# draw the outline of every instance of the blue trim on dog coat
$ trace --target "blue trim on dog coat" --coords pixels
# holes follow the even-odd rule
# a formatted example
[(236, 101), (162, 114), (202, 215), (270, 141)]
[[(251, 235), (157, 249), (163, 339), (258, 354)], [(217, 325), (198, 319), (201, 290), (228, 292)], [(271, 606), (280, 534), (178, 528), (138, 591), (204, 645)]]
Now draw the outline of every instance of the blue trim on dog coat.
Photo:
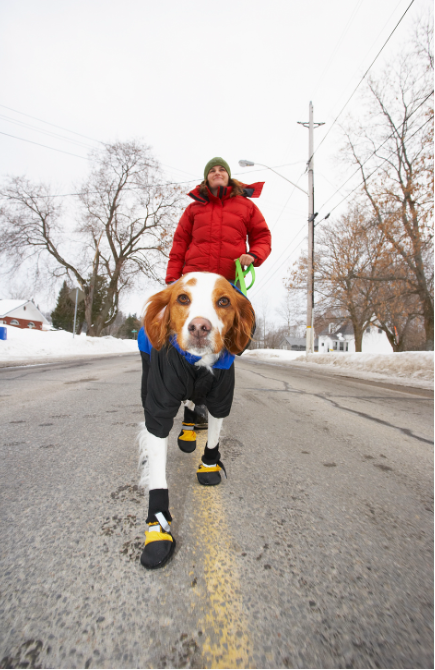
[[(233, 363), (235, 358), (235, 355), (230, 354), (225, 348), (221, 353), (218, 359), (212, 367), (215, 369), (229, 369)], [(170, 344), (185, 358), (188, 363), (193, 365), (201, 359), (201, 357), (191, 354), (180, 347), (177, 341), (176, 335), (170, 335)], [(138, 349), (151, 356), (152, 345), (143, 327), (142, 327), (138, 335)]]

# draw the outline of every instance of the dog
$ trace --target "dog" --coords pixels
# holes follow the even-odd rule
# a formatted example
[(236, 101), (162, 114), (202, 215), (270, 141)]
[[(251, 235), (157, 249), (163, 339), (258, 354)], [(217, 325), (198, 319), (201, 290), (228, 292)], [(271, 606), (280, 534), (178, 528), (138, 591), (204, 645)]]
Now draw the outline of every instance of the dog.
[[(169, 509), (169, 499), (166, 471), (168, 436), (181, 403), (203, 398), (208, 410), (208, 440), (196, 475), (200, 484), (210, 486), (220, 484), (222, 471), (226, 475), (219, 451), (219, 438), (223, 421), (230, 413), (234, 390), (234, 357), (245, 350), (252, 338), (255, 328), (255, 313), (249, 300), (222, 276), (211, 273), (196, 272), (187, 274), (149, 299), (145, 306), (144, 329), (150, 345), (150, 355), (143, 355), (149, 365), (147, 390), (144, 402), (145, 414), (145, 427), (139, 438), (143, 472), (139, 483), (149, 488), (149, 503), (145, 547), (140, 561), (146, 569), (159, 568), (166, 564), (173, 554), (175, 543), (170, 526), (172, 519)], [(186, 448), (178, 441), (182, 451), (193, 451)]]

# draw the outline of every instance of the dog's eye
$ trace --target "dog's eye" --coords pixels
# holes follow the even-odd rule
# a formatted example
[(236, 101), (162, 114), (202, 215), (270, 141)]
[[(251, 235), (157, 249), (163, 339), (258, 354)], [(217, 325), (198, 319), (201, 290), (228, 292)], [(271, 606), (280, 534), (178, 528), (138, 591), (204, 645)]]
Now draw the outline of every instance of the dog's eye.
[(223, 297), (219, 299), (217, 304), (218, 304), (219, 307), (225, 307), (229, 305), (230, 304), (230, 300), (226, 297)]
[(187, 305), (191, 302), (190, 301), (189, 297), (185, 294), (182, 294), (178, 296), (177, 301), (181, 304), (183, 305)]

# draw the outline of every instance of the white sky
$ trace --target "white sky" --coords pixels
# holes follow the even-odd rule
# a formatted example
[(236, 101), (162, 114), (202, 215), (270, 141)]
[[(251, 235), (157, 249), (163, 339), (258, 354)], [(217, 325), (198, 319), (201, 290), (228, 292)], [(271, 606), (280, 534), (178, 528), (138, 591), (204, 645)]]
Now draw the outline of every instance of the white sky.
[[(24, 174), (32, 179), (50, 182), (54, 193), (69, 193), (87, 176), (87, 150), (98, 142), (141, 138), (152, 147), (170, 179), (177, 181), (193, 179), (186, 190), (201, 180), (204, 166), (212, 156), (221, 155), (230, 163), (232, 174), (246, 182), (267, 181), (262, 197), (256, 201), (273, 232), (273, 253), (257, 272), (257, 283), (249, 294), (254, 303), (266, 296), (273, 310), (284, 295), (281, 279), (306, 243), (307, 197), (271, 172), (254, 168), (240, 169), (237, 161), (243, 157), (272, 166), (306, 190), (305, 164), (308, 156), (308, 131), (296, 122), (308, 120), (308, 103), (313, 100), (315, 120), (327, 123), (315, 131), (315, 146), (331, 131), (315, 156), (315, 209), (321, 219), (347, 192), (335, 193), (347, 177), (335, 160), (340, 138), (338, 123), (331, 129), (332, 123), (406, 9), (411, 0), (222, 0), (218, 3), (195, 0), (123, 0), (1, 0), (0, 9), (0, 131), (78, 155), (73, 157), (0, 134), (0, 174)], [(371, 70), (379, 73), (385, 60), (394, 56), (411, 35), (416, 17), (427, 14), (432, 5), (431, 0), (416, 0)], [(124, 311), (140, 311), (144, 296), (136, 295), (123, 302)], [(37, 297), (42, 309), (53, 308), (57, 295)], [(39, 133), (34, 128), (60, 134), (86, 146)], [(27, 117), (23, 113), (91, 138), (84, 138)], [(358, 114), (358, 98), (356, 94), (345, 110)], [(0, 288), (0, 297), (8, 297), (9, 286)]]

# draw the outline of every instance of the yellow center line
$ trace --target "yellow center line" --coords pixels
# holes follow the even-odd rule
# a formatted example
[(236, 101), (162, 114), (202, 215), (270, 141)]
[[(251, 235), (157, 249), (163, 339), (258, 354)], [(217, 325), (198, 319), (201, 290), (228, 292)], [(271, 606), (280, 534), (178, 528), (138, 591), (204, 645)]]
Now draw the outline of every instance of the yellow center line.
[[(252, 642), (250, 638), (248, 622), (243, 607), (238, 567), (235, 560), (234, 538), (231, 534), (226, 520), (222, 497), (225, 493), (225, 484), (212, 487), (194, 486), (193, 501), (197, 553), (201, 556), (203, 566), (205, 589), (197, 589), (201, 602), (198, 607), (203, 611), (197, 626), (203, 631), (202, 654), (205, 668), (248, 668), (255, 667), (252, 655)], [(206, 435), (199, 434), (197, 442), (201, 454), (206, 441)]]

